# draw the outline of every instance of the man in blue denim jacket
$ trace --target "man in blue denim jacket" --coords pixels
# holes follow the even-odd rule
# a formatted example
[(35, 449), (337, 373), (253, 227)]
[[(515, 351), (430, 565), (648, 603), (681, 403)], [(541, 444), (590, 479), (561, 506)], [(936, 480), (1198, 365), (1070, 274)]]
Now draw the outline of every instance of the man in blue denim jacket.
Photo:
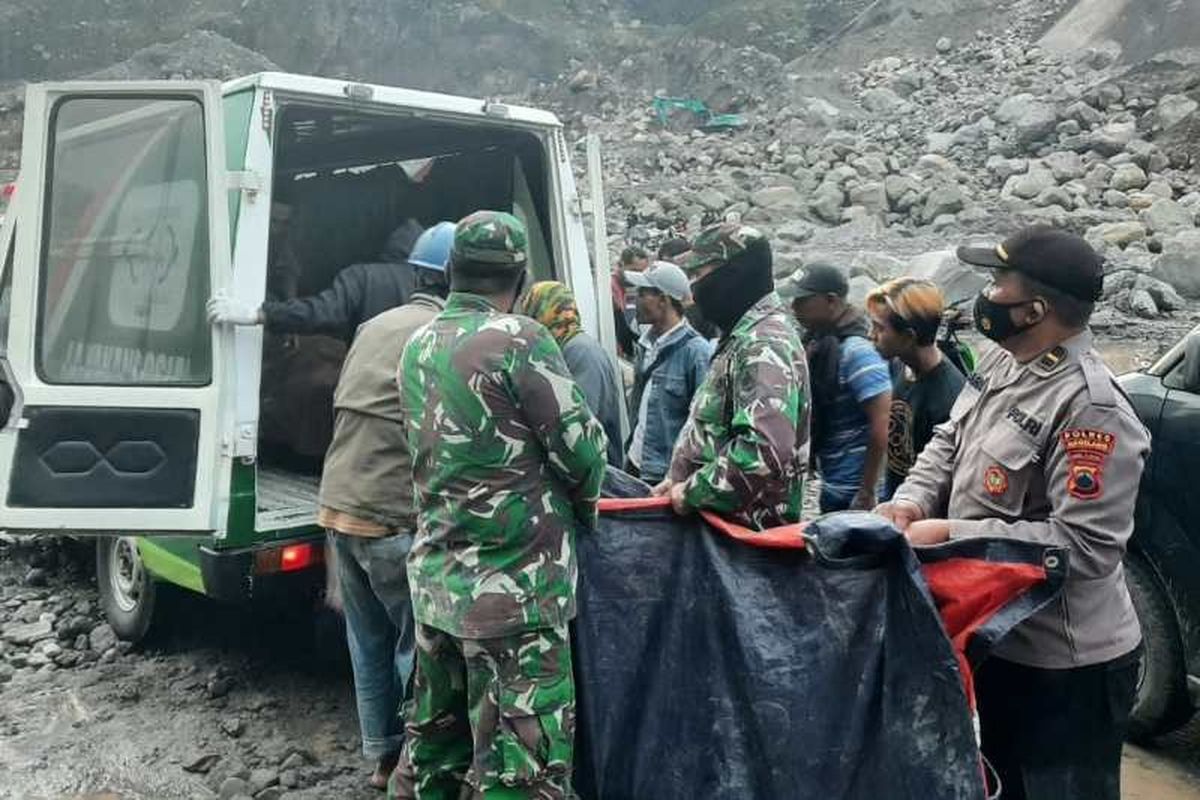
[(664, 478), (669, 467), (675, 442), (686, 421), (693, 396), (708, 371), (713, 352), (713, 344), (702, 337), (684, 318), (684, 303), (690, 299), (689, 281), (681, 268), (672, 263), (659, 261), (643, 273), (627, 273), (626, 280), (637, 288), (637, 321), (647, 327), (637, 343), (635, 360), (636, 374), (631, 403), (634, 428), (628, 452), (630, 472), (655, 485)]

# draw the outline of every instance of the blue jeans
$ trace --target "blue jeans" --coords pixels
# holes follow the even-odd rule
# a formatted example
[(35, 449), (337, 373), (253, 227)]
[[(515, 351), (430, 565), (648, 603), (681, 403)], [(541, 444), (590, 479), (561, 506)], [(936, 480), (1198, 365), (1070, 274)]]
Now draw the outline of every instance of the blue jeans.
[(400, 711), (413, 668), (414, 652), (414, 622), (406, 570), (406, 560), (413, 541), (412, 534), (398, 534), (382, 538), (355, 537), (330, 531), (329, 536), (335, 555), (352, 668), (364, 757), (375, 759), (399, 751), (404, 741), (404, 727)]
[(822, 486), (819, 496), (819, 509), (821, 514), (848, 510), (857, 492), (857, 486), (849, 490), (832, 488), (827, 486)]

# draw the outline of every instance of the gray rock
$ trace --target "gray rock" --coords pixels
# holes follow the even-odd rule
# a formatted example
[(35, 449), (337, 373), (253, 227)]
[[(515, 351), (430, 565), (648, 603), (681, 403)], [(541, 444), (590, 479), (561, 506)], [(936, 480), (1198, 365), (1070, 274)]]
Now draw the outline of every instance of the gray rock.
[(221, 731), (227, 736), (231, 738), (240, 738), (245, 731), (245, 726), (241, 718), (235, 716), (222, 719), (219, 724)]
[[(1159, 316), (1159, 310), (1149, 292), (1143, 289), (1133, 289), (1126, 294), (1125, 310), (1137, 316), (1145, 318), (1155, 318)], [(1118, 303), (1118, 308), (1123, 304)]]
[(46, 586), (49, 580), (49, 575), (46, 570), (38, 567), (33, 567), (28, 570), (24, 577), (24, 581), (25, 585), (33, 587), (39, 587)]
[(308, 765), (309, 761), (302, 753), (296, 752), (292, 752), (280, 763), (280, 771), (296, 771)]
[(284, 791), (281, 787), (276, 786), (269, 787), (261, 791), (254, 796), (253, 800), (284, 800), (285, 795)]
[(1140, 189), (1147, 185), (1148, 179), (1142, 168), (1131, 162), (1117, 167), (1110, 181), (1110, 188), (1120, 191), (1126, 191)]
[(802, 196), (793, 188), (789, 186), (775, 186), (758, 190), (751, 195), (751, 203), (759, 207), (780, 210), (800, 210), (805, 206)]
[(1154, 261), (1153, 276), (1166, 282), (1185, 298), (1200, 299), (1200, 230), (1192, 229), (1175, 234), (1164, 240), (1164, 252)]
[(1107, 124), (1087, 139), (1089, 147), (1106, 157), (1115, 156), (1123, 152), (1136, 135), (1136, 123), (1129, 121), (1125, 122), (1111, 122)]
[(1061, 183), (1082, 178), (1086, 172), (1082, 157), (1072, 151), (1057, 151), (1045, 157), (1044, 162), (1051, 171), (1057, 181)]
[(1098, 242), (1104, 245), (1110, 245), (1123, 248), (1134, 242), (1144, 240), (1146, 236), (1146, 228), (1141, 222), (1131, 221), (1100, 224), (1088, 230), (1084, 237), (1090, 242)]
[(842, 207), (845, 199), (842, 191), (828, 184), (823, 184), (811, 198), (808, 205), (809, 211), (820, 220), (833, 224), (839, 223), (842, 218)]
[(926, 198), (921, 215), (923, 221), (931, 222), (943, 215), (954, 214), (966, 208), (968, 198), (963, 190), (956, 184), (946, 184), (934, 188)]
[(1103, 114), (1085, 102), (1081, 101), (1077, 101), (1066, 108), (1063, 114), (1064, 119), (1074, 120), (1084, 127), (1089, 128), (1099, 125), (1104, 119)]
[(279, 782), (279, 773), (274, 770), (266, 769), (254, 769), (250, 775), (249, 782), (252, 793), (256, 795), (263, 790), (269, 787), (276, 786)]
[(280, 785), (285, 788), (291, 789), (296, 788), (300, 788), (301, 784), (300, 776), (298, 770), (282, 770), (279, 776)]
[(995, 112), (996, 119), (1007, 126), (1014, 134), (1015, 141), (1021, 145), (1027, 146), (1036, 143), (1055, 131), (1058, 120), (1058, 116), (1053, 105), (1041, 101), (1031, 94), (1021, 94), (1006, 99)]
[(775, 233), (776, 237), (783, 240), (800, 243), (805, 242), (812, 238), (815, 232), (814, 228), (810, 225), (802, 221), (792, 221), (776, 228)]
[(1106, 83), (1094, 88), (1086, 94), (1085, 99), (1090, 101), (1092, 104), (1101, 109), (1108, 109), (1115, 105), (1119, 104), (1124, 98), (1124, 92), (1120, 86), (1112, 83)]
[(945, 295), (948, 303), (957, 303), (975, 296), (988, 283), (988, 278), (979, 271), (961, 263), (952, 249), (925, 253), (913, 259), (904, 270), (904, 274), (929, 280), (938, 285)]
[(1039, 207), (1058, 206), (1069, 211), (1074, 208), (1074, 203), (1070, 194), (1062, 187), (1055, 186), (1044, 190), (1034, 199), (1034, 204)]
[(11, 681), (14, 676), (16, 671), (13, 666), (5, 662), (0, 661), (0, 685)]
[(1185, 195), (1178, 200), (1179, 204), (1187, 208), (1196, 209), (1200, 204), (1200, 191), (1193, 191)]
[(215, 764), (221, 759), (220, 755), (215, 753), (206, 753), (189, 757), (182, 767), (184, 771), (196, 774), (206, 774), (210, 772)]
[(1069, 137), (1076, 136), (1082, 133), (1082, 126), (1075, 120), (1069, 119), (1061, 122), (1057, 125), (1056, 130), (1061, 137)]
[(218, 791), (219, 800), (231, 800), (238, 795), (244, 795), (251, 794), (249, 783), (241, 778), (237, 777), (229, 777), (222, 782)]
[(1177, 94), (1167, 94), (1160, 98), (1156, 110), (1157, 124), (1164, 130), (1168, 130), (1176, 126), (1191, 116), (1200, 108), (1200, 104), (1185, 95)]
[(89, 635), (89, 641), (91, 649), (98, 653), (105, 653), (110, 649), (116, 646), (118, 639), (112, 627), (105, 622), (93, 628)]
[(935, 44), (935, 49), (938, 53), (945, 54), (950, 52), (953, 48), (953, 41), (948, 37), (940, 37)]
[(1050, 170), (1040, 167), (1031, 167), (1027, 173), (1010, 177), (1001, 192), (1001, 197), (1015, 197), (1027, 200), (1032, 200), (1047, 189), (1057, 186), (1057, 181)]
[(956, 142), (957, 133), (937, 132), (931, 132), (926, 135), (926, 142), (925, 147), (928, 152), (935, 153), (947, 153)]
[(1027, 159), (1019, 158), (1006, 159), (1000, 156), (991, 156), (985, 165), (988, 170), (996, 175), (1000, 181), (1006, 181), (1014, 175), (1026, 173), (1030, 167)]
[(877, 87), (865, 91), (861, 97), (861, 104), (869, 111), (876, 113), (887, 113), (895, 111), (905, 105), (905, 101), (894, 90), (883, 87)]
[(1102, 190), (1108, 188), (1113, 175), (1115, 172), (1114, 168), (1104, 163), (1099, 163), (1092, 166), (1088, 171), (1083, 180), (1084, 184), (1091, 188)]
[(875, 182), (869, 182), (852, 187), (848, 193), (850, 205), (863, 207), (869, 214), (877, 214), (888, 210), (889, 206), (888, 198), (883, 183)]
[(1149, 232), (1158, 234), (1174, 232), (1183, 229), (1194, 228), (1195, 220), (1194, 212), (1170, 199), (1159, 199), (1140, 213), (1139, 218), (1145, 225)]
[(884, 180), (884, 186), (886, 197), (891, 208), (895, 209), (900, 199), (910, 194), (916, 195), (920, 188), (920, 183), (916, 178), (906, 175), (889, 175)]
[(849, 279), (849, 292), (847, 298), (851, 304), (857, 307), (861, 307), (864, 303), (868, 294), (879, 286), (875, 280), (865, 275), (857, 275)]
[(1110, 189), (1104, 192), (1102, 198), (1105, 205), (1114, 208), (1126, 208), (1130, 206), (1128, 194)]
[(730, 198), (720, 191), (712, 187), (708, 187), (696, 193), (695, 200), (701, 204), (705, 209), (715, 212), (723, 212), (731, 203)]
[(1163, 199), (1170, 200), (1174, 198), (1174, 191), (1169, 183), (1163, 180), (1153, 180), (1146, 185), (1142, 191), (1147, 194)]
[(33, 622), (25, 623), (14, 622), (5, 624), (0, 629), (0, 638), (17, 645), (29, 646), (43, 639), (52, 638), (54, 634), (52, 622), (44, 618)]

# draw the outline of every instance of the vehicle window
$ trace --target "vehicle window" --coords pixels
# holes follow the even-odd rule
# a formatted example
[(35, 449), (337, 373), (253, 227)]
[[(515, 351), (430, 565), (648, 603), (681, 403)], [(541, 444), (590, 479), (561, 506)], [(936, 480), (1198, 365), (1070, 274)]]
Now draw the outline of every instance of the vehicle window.
[(525, 224), (529, 241), (529, 262), (533, 280), (539, 281), (556, 279), (551, 250), (541, 223), (541, 216), (536, 208), (522, 162), (519, 158), (514, 158), (513, 195), (512, 213)]
[(208, 383), (211, 373), (211, 338), (203, 308), (209, 293), (209, 244), (204, 123), (201, 104), (190, 98), (132, 98), (78, 97), (59, 101), (52, 113), (38, 324), (38, 371), (50, 383), (125, 385), (198, 385)]
[(1200, 394), (1200, 334), (1193, 333), (1188, 336), (1184, 343), (1182, 357), (1163, 378), (1164, 385), (1168, 388)]

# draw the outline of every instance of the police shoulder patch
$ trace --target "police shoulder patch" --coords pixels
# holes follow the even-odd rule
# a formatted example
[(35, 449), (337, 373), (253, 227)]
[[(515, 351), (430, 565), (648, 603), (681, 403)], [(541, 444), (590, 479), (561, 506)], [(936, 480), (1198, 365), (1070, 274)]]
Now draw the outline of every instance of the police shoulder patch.
[(1067, 485), (1068, 494), (1078, 499), (1089, 500), (1101, 497), (1103, 493), (1103, 470), (1107, 459), (1115, 449), (1116, 436), (1110, 432), (1094, 429), (1073, 428), (1065, 430), (1059, 436), (1068, 460)]

